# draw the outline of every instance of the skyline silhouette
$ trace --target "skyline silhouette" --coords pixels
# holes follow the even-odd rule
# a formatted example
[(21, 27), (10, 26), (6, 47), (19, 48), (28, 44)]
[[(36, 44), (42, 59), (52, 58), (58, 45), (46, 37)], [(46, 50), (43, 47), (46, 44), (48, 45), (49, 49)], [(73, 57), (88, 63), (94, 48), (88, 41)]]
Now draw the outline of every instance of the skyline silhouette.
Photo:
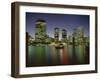
[(78, 27), (78, 26), (82, 26), (83, 27), (85, 36), (89, 36), (89, 15), (79, 15), (65, 14), (55, 14), (51, 13), (53, 14), (49, 13), (35, 13), (31, 12), (33, 13), (29, 12), (26, 12), (26, 32), (28, 32), (33, 38), (35, 35), (35, 24), (37, 19), (44, 19), (46, 22), (46, 32), (50, 37), (54, 37), (54, 28), (57, 27), (62, 29), (66, 29), (67, 31), (68, 36), (72, 34), (74, 29)]

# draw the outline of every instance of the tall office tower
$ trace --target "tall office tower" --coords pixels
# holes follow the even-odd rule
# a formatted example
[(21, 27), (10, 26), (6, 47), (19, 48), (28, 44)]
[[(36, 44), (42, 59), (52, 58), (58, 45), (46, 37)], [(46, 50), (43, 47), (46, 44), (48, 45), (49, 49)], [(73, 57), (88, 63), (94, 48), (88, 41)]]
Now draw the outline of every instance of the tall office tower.
[(54, 37), (57, 42), (59, 39), (59, 28), (55, 28), (54, 31)]
[(38, 21), (37, 19), (35, 26), (36, 24), (35, 29), (35, 41), (40, 42), (44, 42), (44, 41), (46, 37), (46, 24), (45, 20), (39, 19)]
[(78, 44), (83, 43), (84, 39), (84, 29), (80, 26), (81, 27), (77, 27), (74, 31), (73, 35), (75, 44)]
[(78, 37), (81, 38), (85, 37), (84, 36), (84, 30), (81, 26), (77, 28), (77, 32), (76, 32)]
[(67, 40), (67, 32), (64, 28), (62, 31), (62, 41), (66, 42)]
[(77, 28), (77, 32), (78, 40), (79, 44), (83, 44), (84, 42), (84, 30), (81, 26)]

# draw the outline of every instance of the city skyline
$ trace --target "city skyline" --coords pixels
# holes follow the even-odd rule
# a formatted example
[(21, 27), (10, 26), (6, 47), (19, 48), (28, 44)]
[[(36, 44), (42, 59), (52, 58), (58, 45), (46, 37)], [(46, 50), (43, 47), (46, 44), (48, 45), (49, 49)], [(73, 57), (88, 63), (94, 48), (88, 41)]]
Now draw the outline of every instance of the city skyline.
[(35, 35), (35, 26), (36, 20), (41, 19), (45, 20), (46, 22), (46, 32), (49, 36), (54, 38), (54, 28), (56, 27), (62, 29), (60, 30), (65, 29), (67, 30), (68, 37), (70, 35), (72, 35), (74, 29), (80, 26), (83, 27), (85, 36), (89, 36), (89, 16), (87, 15), (78, 15), (64, 14), (57, 14), (43, 13), (34, 13), (26, 12), (26, 32), (28, 32), (33, 38)]
[(26, 67), (42, 66), (46, 66), (63, 65), (70, 65), (85, 64), (89, 64), (89, 29), (89, 16), (87, 15), (75, 15), (59, 14), (35, 13), (26, 13), (26, 55), (28, 56), (26, 60)]

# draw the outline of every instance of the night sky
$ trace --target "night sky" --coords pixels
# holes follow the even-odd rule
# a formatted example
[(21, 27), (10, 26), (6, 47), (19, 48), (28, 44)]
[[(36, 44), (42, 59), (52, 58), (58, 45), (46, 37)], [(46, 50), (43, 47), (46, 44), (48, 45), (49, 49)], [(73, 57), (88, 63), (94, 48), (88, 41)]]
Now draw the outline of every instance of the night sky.
[(47, 34), (51, 37), (54, 37), (54, 33), (53, 35), (54, 31), (55, 26), (56, 27), (60, 28), (60, 30), (64, 29), (68, 30), (67, 31), (68, 36), (72, 34), (74, 29), (78, 27), (78, 26), (82, 26), (83, 27), (85, 36), (89, 36), (89, 15), (81, 15), (67, 14), (60, 14), (46, 13), (40, 13), (26, 12), (26, 30), (30, 35), (34, 37), (35, 33), (35, 26), (36, 20), (41, 19), (45, 20), (47, 25), (46, 30)]

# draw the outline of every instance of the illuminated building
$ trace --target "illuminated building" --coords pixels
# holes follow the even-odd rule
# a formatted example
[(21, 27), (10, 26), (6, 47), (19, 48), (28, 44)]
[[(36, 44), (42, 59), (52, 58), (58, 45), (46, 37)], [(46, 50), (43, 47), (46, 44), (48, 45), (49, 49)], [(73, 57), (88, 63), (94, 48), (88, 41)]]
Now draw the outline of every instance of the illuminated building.
[(36, 21), (36, 25), (35, 30), (36, 31), (35, 34), (35, 41), (37, 42), (41, 42), (39, 43), (45, 42), (46, 36), (47, 38), (46, 31), (46, 24), (45, 20), (40, 19)]
[(64, 28), (62, 31), (62, 40), (63, 42), (67, 42), (67, 32)]
[(83, 44), (84, 40), (84, 29), (80, 26), (81, 27), (77, 27), (74, 31), (73, 35), (75, 44), (78, 45), (79, 44)]
[(54, 31), (54, 35), (55, 41), (58, 41), (59, 39), (59, 28), (55, 28)]

